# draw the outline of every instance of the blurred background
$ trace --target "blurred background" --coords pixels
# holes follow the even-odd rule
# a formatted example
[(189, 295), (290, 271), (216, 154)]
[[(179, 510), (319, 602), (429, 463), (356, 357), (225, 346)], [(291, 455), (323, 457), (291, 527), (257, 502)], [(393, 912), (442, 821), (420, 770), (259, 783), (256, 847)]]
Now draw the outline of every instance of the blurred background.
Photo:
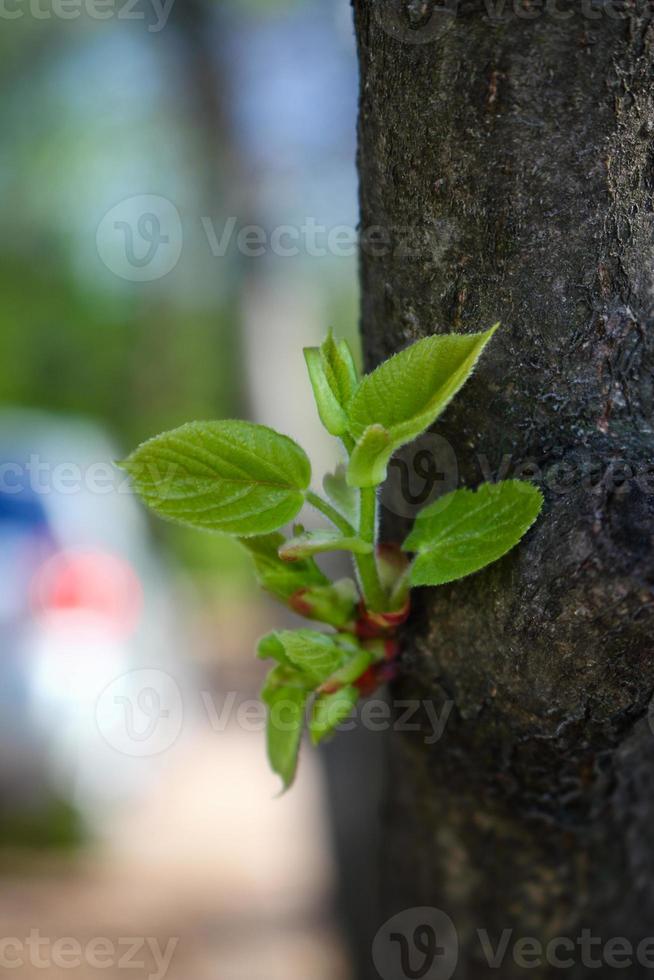
[(330, 326), (357, 345), (355, 118), (357, 83), (351, 12), (347, 0), (6, 0), (0, 13), (1, 127), (0, 183), (6, 233), (0, 244), (0, 728), (0, 961), (17, 976), (144, 976), (177, 980), (335, 980), (365, 976), (367, 952), (356, 943), (373, 916), (375, 821), (380, 752), (361, 736), (337, 739), (321, 754), (303, 751), (297, 786), (281, 800), (267, 767), (258, 691), (265, 667), (252, 656), (257, 636), (283, 621), (278, 609), (257, 592), (246, 555), (231, 541), (152, 522), (112, 463), (152, 434), (193, 419), (243, 417), (273, 425), (312, 449), (316, 486), (336, 455), (311, 406), (301, 347), (318, 343)]

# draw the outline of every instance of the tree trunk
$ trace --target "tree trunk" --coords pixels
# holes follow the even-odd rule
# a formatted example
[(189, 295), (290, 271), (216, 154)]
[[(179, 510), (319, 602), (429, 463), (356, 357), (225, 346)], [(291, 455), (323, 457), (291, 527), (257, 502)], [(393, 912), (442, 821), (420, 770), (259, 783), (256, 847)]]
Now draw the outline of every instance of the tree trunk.
[[(456, 978), (652, 975), (654, 942), (635, 948), (654, 933), (654, 740), (647, 715), (654, 688), (654, 485), (652, 412), (654, 397), (654, 201), (654, 21), (651, 12), (566, 3), (506, 8), (501, 19), (476, 0), (434, 10), (430, 0), (354, 0), (361, 73), (359, 152), (362, 240), (362, 328), (368, 368), (418, 338), (437, 332), (481, 330), (500, 319), (503, 325), (467, 386), (435, 427), (456, 451), (460, 483), (475, 485), (489, 476), (533, 475), (547, 496), (542, 518), (516, 551), (487, 570), (450, 586), (417, 591), (393, 697), (454, 704), (441, 740), (427, 745), (424, 732), (397, 733), (392, 741), (384, 862), (387, 886), (384, 915), (419, 906), (436, 906), (452, 918), (460, 945)], [(501, 969), (488, 965), (483, 938), (496, 947), (504, 929), (513, 929)], [(544, 944), (559, 936), (573, 940), (539, 952), (512, 945), (530, 936)], [(388, 980), (399, 945), (391, 943), (375, 968)], [(386, 531), (398, 540), (406, 521), (386, 512)], [(635, 945), (630, 967), (619, 944), (604, 944), (619, 936)], [(583, 943), (583, 928), (602, 942)]]

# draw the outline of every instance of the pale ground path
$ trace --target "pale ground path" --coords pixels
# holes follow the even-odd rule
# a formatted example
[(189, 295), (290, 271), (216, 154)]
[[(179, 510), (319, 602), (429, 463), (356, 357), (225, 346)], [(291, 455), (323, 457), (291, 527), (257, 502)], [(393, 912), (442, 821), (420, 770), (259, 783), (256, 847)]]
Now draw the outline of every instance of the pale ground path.
[[(291, 793), (275, 800), (277, 785), (266, 768), (261, 734), (232, 727), (221, 733), (194, 732), (176, 748), (144, 796), (115, 816), (103, 845), (74, 867), (43, 861), (30, 873), (5, 875), (0, 901), (0, 937), (28, 937), (31, 928), (52, 939), (72, 937), (85, 947), (93, 938), (150, 937), (164, 951), (171, 937), (178, 940), (166, 980), (349, 980), (342, 949), (327, 912), (331, 885), (327, 833), (321, 814), (321, 784), (316, 764), (308, 752), (303, 753), (301, 777)], [(158, 975), (152, 952), (143, 949), (133, 957), (144, 962), (143, 968), (25, 967), (1, 971), (8, 977), (56, 980), (137, 980)]]

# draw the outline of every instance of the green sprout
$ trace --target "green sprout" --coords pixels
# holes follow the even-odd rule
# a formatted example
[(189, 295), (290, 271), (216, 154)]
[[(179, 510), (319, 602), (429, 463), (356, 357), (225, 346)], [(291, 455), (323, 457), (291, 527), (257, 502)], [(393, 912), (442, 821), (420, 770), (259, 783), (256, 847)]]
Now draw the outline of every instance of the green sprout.
[[(418, 513), (412, 531), (400, 547), (379, 541), (377, 488), (384, 482), (391, 455), (431, 426), (472, 373), (484, 349), (499, 326), (482, 333), (433, 335), (418, 341), (360, 378), (347, 342), (328, 336), (320, 347), (304, 349), (309, 376), (322, 425), (344, 446), (345, 462), (323, 480), (323, 496), (310, 489), (311, 465), (306, 453), (293, 440), (265, 426), (244, 421), (226, 420), (190, 423), (146, 441), (123, 463), (142, 498), (158, 515), (179, 524), (235, 536), (251, 554), (260, 585), (302, 617), (328, 625), (330, 632), (307, 629), (273, 631), (258, 642), (258, 657), (275, 661), (261, 693), (268, 710), (267, 744), (270, 763), (287, 788), (294, 779), (305, 718), (314, 745), (332, 733), (351, 712), (359, 699), (392, 676), (399, 649), (396, 633), (409, 614), (411, 587), (438, 585), (460, 579), (499, 559), (517, 544), (539, 514), (543, 502), (540, 491), (528, 482), (512, 480), (483, 484), (475, 491), (463, 487), (442, 496)], [(331, 582), (314, 559), (317, 554), (338, 550), (351, 552), (355, 576)], [(278, 530), (293, 520), (307, 503), (329, 520), (331, 529), (308, 531), (296, 524), (289, 538)]]

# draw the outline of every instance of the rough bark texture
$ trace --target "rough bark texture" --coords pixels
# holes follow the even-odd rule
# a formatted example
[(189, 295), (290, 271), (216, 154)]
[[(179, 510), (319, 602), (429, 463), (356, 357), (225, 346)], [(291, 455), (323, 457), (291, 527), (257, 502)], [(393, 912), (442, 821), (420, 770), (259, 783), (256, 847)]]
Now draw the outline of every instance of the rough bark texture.
[[(395, 695), (455, 704), (442, 740), (430, 747), (418, 732), (393, 738), (385, 855), (388, 914), (410, 906), (438, 906), (454, 920), (462, 947), (455, 977), (562, 976), (562, 968), (518, 966), (509, 950), (500, 970), (487, 967), (476, 930), (487, 929), (495, 945), (503, 929), (513, 928), (513, 937), (578, 937), (585, 926), (604, 941), (621, 935), (636, 943), (654, 934), (654, 741), (647, 717), (654, 686), (654, 487), (652, 417), (654, 397), (654, 19), (630, 8), (626, 20), (604, 10), (561, 3), (573, 15), (565, 21), (532, 4), (528, 21), (507, 8), (498, 22), (481, 3), (460, 3), (456, 13), (433, 12), (430, 1), (354, 0), (361, 71), (359, 154), (362, 230), (380, 225), (391, 238), (372, 234), (362, 255), (362, 327), (368, 368), (409, 342), (434, 332), (476, 330), (503, 323), (474, 378), (436, 426), (456, 450), (462, 483), (482, 481), (481, 453), (496, 473), (504, 456), (510, 476), (527, 460), (534, 461), (546, 496), (545, 514), (518, 551), (488, 570), (452, 586), (418, 591)], [(567, 976), (652, 976), (652, 969), (635, 961), (628, 969), (590, 968), (577, 951)], [(404, 522), (390, 519), (386, 530), (399, 538)], [(634, 474), (617, 472), (616, 460), (628, 463)]]

